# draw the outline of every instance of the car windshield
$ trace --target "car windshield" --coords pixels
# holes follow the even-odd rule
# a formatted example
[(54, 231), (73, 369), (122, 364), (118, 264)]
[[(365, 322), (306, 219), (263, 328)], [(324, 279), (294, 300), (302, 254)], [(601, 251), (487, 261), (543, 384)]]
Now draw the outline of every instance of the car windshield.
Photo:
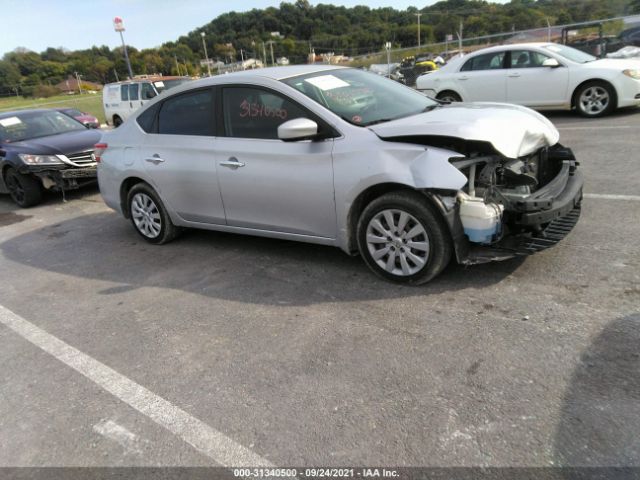
[(584, 52), (568, 46), (559, 44), (554, 44), (545, 46), (544, 48), (565, 58), (571, 61), (578, 63), (587, 63), (596, 60), (596, 57)]
[(36, 112), (21, 112), (0, 118), (0, 143), (10, 143), (59, 134), (87, 129), (80, 123), (61, 112), (53, 111), (40, 111)]
[(436, 107), (439, 103), (412, 89), (374, 73), (356, 69), (336, 69), (298, 76), (283, 80), (283, 82), (301, 92), (350, 123), (360, 126), (365, 126), (392, 120), (417, 114)]

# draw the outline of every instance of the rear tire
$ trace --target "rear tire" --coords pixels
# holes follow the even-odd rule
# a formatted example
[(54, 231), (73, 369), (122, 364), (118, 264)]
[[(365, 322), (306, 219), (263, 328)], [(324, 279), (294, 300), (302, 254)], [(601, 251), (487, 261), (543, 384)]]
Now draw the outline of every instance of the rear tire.
[(400, 283), (416, 285), (426, 283), (441, 273), (450, 261), (453, 249), (447, 227), (439, 213), (426, 197), (416, 192), (400, 191), (388, 193), (374, 200), (365, 208), (360, 217), (357, 228), (358, 247), (365, 262), (373, 272), (385, 279)]
[(114, 128), (116, 128), (120, 126), (123, 122), (123, 121), (119, 116), (115, 115), (113, 118), (113, 122)]
[(574, 104), (579, 114), (588, 118), (598, 118), (610, 114), (616, 107), (617, 100), (615, 91), (613, 87), (607, 83), (600, 81), (593, 81), (583, 84), (576, 92), (574, 98)]
[(460, 102), (462, 101), (461, 97), (455, 92), (448, 90), (441, 92), (435, 97), (439, 100), (443, 102), (449, 103)]
[(127, 196), (127, 203), (132, 224), (140, 236), (150, 243), (155, 244), (163, 244), (171, 241), (180, 233), (180, 229), (173, 224), (164, 205), (155, 191), (148, 185), (144, 183), (138, 183), (132, 187)]
[(27, 208), (41, 203), (43, 195), (43, 189), (39, 181), (35, 178), (29, 175), (25, 175), (18, 172), (10, 167), (5, 174), (4, 181), (6, 186), (13, 201), (21, 208)]

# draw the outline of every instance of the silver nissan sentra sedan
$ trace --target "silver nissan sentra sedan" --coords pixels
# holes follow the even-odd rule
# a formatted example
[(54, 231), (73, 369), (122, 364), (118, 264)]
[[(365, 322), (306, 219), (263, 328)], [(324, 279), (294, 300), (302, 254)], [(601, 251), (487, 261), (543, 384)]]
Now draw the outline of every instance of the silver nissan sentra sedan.
[(552, 246), (569, 233), (579, 218), (583, 181), (571, 150), (559, 144), (559, 133), (547, 119), (528, 108), (503, 104), (444, 104), (386, 78), (357, 69), (312, 65), (261, 69), (208, 78), (186, 84), (156, 98), (118, 128), (105, 134), (95, 149), (100, 190), (106, 204), (130, 220), (138, 233), (149, 242), (160, 245), (173, 239), (185, 227), (248, 234), (336, 246), (351, 254), (359, 253), (374, 272), (387, 279), (412, 284), (425, 283), (439, 274), (452, 259), (467, 265), (529, 254)]

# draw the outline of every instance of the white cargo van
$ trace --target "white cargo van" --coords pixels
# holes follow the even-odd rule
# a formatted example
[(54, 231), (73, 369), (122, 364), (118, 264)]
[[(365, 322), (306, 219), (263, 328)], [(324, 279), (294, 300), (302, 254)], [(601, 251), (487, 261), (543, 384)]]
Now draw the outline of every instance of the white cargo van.
[(131, 80), (108, 84), (103, 88), (103, 105), (107, 124), (117, 127), (123, 122), (134, 112), (148, 101), (164, 91), (190, 80), (190, 77), (164, 76), (138, 76)]

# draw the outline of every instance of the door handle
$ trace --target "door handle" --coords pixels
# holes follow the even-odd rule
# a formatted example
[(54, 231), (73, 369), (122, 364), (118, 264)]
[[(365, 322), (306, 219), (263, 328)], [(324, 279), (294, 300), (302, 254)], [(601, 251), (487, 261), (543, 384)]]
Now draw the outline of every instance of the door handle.
[(220, 162), (219, 165), (230, 168), (235, 169), (245, 166), (245, 163), (241, 162), (235, 157), (230, 157), (228, 160)]
[(511, 73), (507, 75), (510, 76), (508, 77), (515, 78), (520, 77), (522, 75), (519, 73)]
[(457, 78), (459, 80), (467, 80), (470, 78), (467, 76), (462, 76)]
[(145, 161), (157, 165), (160, 163), (163, 163), (165, 160), (161, 158), (158, 154), (155, 154), (151, 157), (145, 158)]

